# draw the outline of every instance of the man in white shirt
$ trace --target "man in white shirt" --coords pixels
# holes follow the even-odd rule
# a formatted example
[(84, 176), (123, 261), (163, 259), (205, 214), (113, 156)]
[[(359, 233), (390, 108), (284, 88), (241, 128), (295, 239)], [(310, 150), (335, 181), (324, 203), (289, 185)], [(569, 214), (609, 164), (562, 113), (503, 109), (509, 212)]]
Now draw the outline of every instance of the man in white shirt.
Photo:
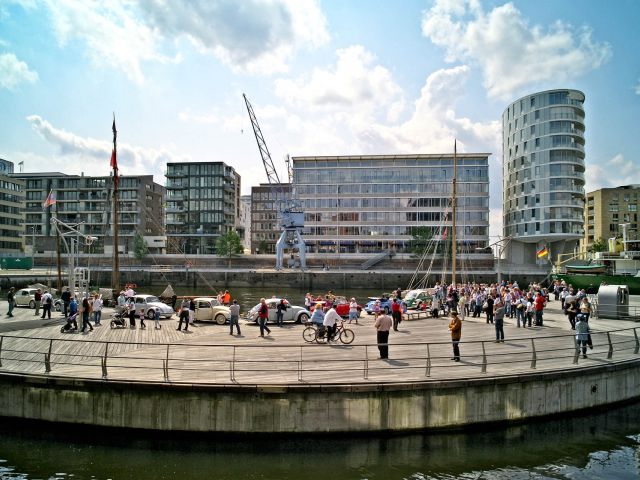
[(334, 307), (331, 307), (326, 313), (324, 318), (323, 323), (327, 330), (326, 336), (328, 344), (332, 340), (336, 330), (336, 322), (341, 321), (341, 317), (337, 313)]

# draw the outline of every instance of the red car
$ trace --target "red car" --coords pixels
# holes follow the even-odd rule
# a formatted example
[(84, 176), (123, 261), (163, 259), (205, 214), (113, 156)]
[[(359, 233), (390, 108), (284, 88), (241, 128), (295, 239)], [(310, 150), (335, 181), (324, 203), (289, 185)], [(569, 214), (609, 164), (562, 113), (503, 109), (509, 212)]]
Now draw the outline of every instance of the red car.
[[(350, 306), (350, 302), (344, 297), (335, 297), (333, 305), (337, 312), (341, 317), (348, 318), (349, 314)], [(326, 301), (322, 300), (318, 300), (313, 302), (309, 310), (312, 312), (317, 304), (320, 303), (325, 307)], [(358, 304), (358, 317), (360, 317), (362, 309), (362, 305)]]

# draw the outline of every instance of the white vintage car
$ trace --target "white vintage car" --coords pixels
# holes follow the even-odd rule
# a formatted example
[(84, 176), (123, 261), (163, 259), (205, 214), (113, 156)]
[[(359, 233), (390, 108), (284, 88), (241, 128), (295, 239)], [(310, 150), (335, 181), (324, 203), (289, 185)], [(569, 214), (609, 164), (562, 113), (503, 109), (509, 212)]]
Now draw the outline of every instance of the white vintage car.
[(142, 309), (144, 309), (147, 318), (152, 319), (155, 317), (155, 310), (156, 308), (160, 311), (160, 316), (168, 319), (172, 317), (175, 313), (171, 306), (164, 303), (156, 296), (143, 294), (136, 294), (133, 299), (137, 313)]
[(222, 305), (216, 298), (202, 297), (193, 299), (196, 307), (195, 314), (195, 321), (214, 321), (218, 324), (222, 325), (228, 322), (230, 318), (230, 311), (229, 307)]
[[(292, 305), (286, 300), (285, 301), (287, 308), (284, 312), (283, 321), (291, 321), (299, 323), (304, 323), (308, 321), (311, 315), (311, 314), (306, 308)], [(276, 305), (280, 302), (280, 298), (270, 298), (266, 300), (269, 310), (269, 316), (268, 318), (269, 322), (276, 322)], [(258, 315), (260, 304), (256, 304), (247, 314), (246, 318), (257, 323), (258, 321)]]

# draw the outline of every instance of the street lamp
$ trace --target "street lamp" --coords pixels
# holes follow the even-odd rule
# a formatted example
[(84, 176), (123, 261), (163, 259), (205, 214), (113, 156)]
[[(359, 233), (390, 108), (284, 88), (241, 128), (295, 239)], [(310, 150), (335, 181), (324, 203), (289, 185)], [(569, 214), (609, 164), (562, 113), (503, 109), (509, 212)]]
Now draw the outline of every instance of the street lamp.
[(35, 231), (36, 227), (34, 226), (31, 227), (32, 231), (32, 239), (31, 258), (31, 268), (33, 268), (34, 262), (35, 241)]

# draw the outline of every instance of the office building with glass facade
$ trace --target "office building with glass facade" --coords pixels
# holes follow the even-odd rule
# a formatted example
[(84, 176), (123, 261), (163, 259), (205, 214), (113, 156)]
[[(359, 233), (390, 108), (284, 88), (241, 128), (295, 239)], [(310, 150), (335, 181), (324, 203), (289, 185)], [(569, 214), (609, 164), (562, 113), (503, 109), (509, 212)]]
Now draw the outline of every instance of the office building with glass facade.
[[(585, 112), (583, 106), (586, 97), (578, 90), (559, 89), (532, 94), (521, 98), (509, 105), (502, 115), (503, 129), (503, 234), (511, 239), (507, 254), (513, 263), (522, 264), (547, 263), (552, 256), (573, 252), (584, 233)], [(545, 247), (552, 254), (539, 260), (535, 254)]]
[(25, 202), (24, 182), (9, 176), (13, 171), (13, 163), (6, 160), (0, 159), (0, 254), (19, 254), (23, 252), (24, 248), (24, 235), (25, 231), (24, 222), (24, 210)]
[(271, 184), (261, 184), (257, 186), (252, 186), (251, 193), (251, 198), (250, 215), (251, 219), (250, 236), (250, 249), (252, 254), (275, 254), (276, 243), (281, 234), (281, 229), (280, 225), (281, 219), (278, 210), (278, 206), (281, 205), (283, 200), (290, 197), (292, 189), (290, 184), (286, 183), (275, 186)]
[[(45, 172), (41, 173), (17, 173), (11, 176), (24, 181), (26, 201), (25, 227), (26, 241), (37, 253), (56, 252), (56, 233), (50, 222), (52, 214), (67, 224), (77, 224), (77, 228), (83, 233), (97, 238), (84, 253), (111, 254), (113, 250), (113, 208), (112, 204), (113, 180), (111, 176), (99, 176), (69, 175), (57, 172)], [(147, 243), (150, 253), (164, 253), (164, 231), (162, 209), (164, 187), (154, 182), (152, 174), (141, 176), (121, 176), (119, 180), (119, 249), (121, 253), (132, 253), (134, 249), (134, 237), (139, 234)], [(51, 190), (55, 194), (56, 204), (43, 210), (43, 203)]]
[(168, 253), (205, 254), (215, 254), (215, 246), (218, 238), (229, 231), (239, 229), (240, 193), (240, 176), (233, 168), (222, 162), (181, 162), (167, 164), (166, 177), (166, 231), (168, 243)]
[[(408, 253), (410, 243), (419, 227), (434, 235), (443, 235), (442, 225), (451, 228), (450, 203), (454, 165), (454, 154), (419, 154), (415, 155), (374, 155), (319, 157), (293, 157), (293, 177), (297, 196), (302, 203), (305, 213), (304, 236), (309, 253), (351, 253), (366, 254), (383, 252)], [(466, 153), (457, 155), (457, 242), (461, 252), (471, 252), (488, 246), (489, 200), (488, 153)]]

